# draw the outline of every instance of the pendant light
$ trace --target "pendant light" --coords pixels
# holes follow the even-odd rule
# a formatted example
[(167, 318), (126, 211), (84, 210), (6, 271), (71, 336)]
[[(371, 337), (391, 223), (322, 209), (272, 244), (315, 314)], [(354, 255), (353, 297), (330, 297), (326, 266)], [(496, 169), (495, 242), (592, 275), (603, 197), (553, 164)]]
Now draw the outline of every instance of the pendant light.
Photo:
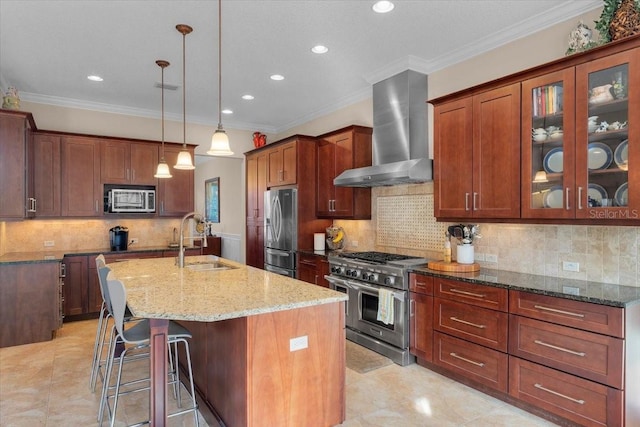
[(194, 30), (190, 26), (183, 24), (179, 24), (175, 27), (183, 36), (183, 68), (182, 72), (183, 76), (183, 142), (182, 149), (178, 155), (177, 162), (173, 168), (183, 170), (191, 170), (195, 169), (192, 160), (191, 155), (186, 146), (186, 104), (185, 67), (186, 60), (185, 59), (185, 41), (186, 35), (191, 33)]
[(219, 20), (218, 25), (219, 30), (218, 41), (218, 63), (219, 67), (218, 74), (218, 126), (212, 137), (210, 149), (206, 153), (214, 156), (226, 156), (233, 155), (233, 153), (230, 149), (228, 136), (223, 128), (221, 119), (222, 115), (221, 103), (222, 89), (221, 91), (222, 73), (221, 60), (222, 56), (221, 52), (222, 44), (221, 37), (222, 31), (221, 0), (219, 0), (218, 5), (219, 5), (218, 16)]
[(161, 158), (156, 171), (155, 178), (171, 178), (172, 176), (170, 172), (169, 167), (165, 160), (164, 155), (164, 89), (164, 69), (170, 65), (168, 61), (162, 60), (157, 60), (156, 63), (161, 69), (161, 94), (162, 103), (161, 101), (162, 115), (162, 135)]

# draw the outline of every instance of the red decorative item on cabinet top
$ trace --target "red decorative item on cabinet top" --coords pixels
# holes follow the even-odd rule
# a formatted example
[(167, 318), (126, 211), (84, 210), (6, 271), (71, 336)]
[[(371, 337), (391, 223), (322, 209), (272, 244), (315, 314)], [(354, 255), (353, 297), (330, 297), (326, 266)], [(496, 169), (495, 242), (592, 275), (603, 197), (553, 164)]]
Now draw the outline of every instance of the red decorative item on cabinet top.
[(254, 132), (253, 135), (253, 142), (255, 147), (258, 148), (263, 146), (266, 145), (266, 135), (259, 132)]

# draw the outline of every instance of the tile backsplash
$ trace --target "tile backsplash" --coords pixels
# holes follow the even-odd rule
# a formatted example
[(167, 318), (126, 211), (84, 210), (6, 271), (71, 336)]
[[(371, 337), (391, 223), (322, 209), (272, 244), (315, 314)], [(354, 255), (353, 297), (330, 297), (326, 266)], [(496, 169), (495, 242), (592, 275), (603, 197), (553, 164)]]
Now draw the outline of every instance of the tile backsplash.
[[(480, 230), (482, 237), (474, 243), (477, 262), (484, 267), (526, 273), (593, 281), (639, 287), (640, 276), (639, 263), (640, 228), (631, 226), (542, 225), (536, 224), (507, 224), (481, 223)], [(433, 183), (372, 188), (372, 221), (335, 221), (344, 228), (347, 236), (346, 245), (348, 250), (373, 250), (427, 257), (431, 259), (441, 259), (445, 231), (449, 223), (436, 222), (433, 216)], [(563, 262), (579, 263), (579, 272), (563, 270)], [(455, 238), (452, 250), (455, 258)]]

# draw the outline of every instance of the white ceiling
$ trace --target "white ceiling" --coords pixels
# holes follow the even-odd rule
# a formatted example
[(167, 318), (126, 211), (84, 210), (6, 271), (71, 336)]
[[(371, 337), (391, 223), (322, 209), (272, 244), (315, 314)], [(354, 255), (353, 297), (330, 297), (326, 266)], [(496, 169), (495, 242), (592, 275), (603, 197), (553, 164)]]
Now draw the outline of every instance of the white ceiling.
[[(222, 4), (222, 106), (233, 110), (234, 114), (222, 116), (225, 127), (276, 133), (370, 96), (372, 84), (408, 68), (428, 74), (456, 62), (601, 6), (601, 0), (533, 0), (417, 1), (395, 0), (396, 8), (390, 13), (382, 15), (371, 12), (372, 0), (341, 1), (319, 0), (225, 0)], [(217, 125), (218, 5), (217, 1), (101, 0), (0, 0), (0, 87), (17, 87), (23, 100), (160, 118), (161, 92), (154, 85), (160, 81), (160, 68), (154, 63), (158, 58), (172, 62), (165, 72), (165, 83), (180, 86), (177, 91), (165, 91), (165, 114), (168, 119), (182, 120), (182, 36), (175, 28), (175, 24), (188, 24), (195, 29), (186, 39), (186, 114), (189, 122)], [(325, 44), (331, 50), (323, 55), (312, 54), (309, 49), (316, 44)], [(101, 83), (90, 82), (85, 77), (97, 73), (105, 78)], [(268, 76), (274, 73), (285, 75), (285, 81), (273, 82)], [(254, 95), (254, 101), (245, 101), (240, 98), (245, 92)]]

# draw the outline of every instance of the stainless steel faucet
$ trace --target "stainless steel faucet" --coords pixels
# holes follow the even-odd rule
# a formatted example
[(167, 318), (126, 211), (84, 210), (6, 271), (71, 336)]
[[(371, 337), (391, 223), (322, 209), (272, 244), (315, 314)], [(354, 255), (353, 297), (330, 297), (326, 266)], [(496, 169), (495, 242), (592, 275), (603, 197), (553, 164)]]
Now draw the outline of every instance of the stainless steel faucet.
[[(177, 260), (177, 264), (180, 268), (184, 268), (185, 247), (184, 249), (184, 235), (183, 237), (184, 227), (185, 223), (188, 218), (192, 217), (200, 222), (206, 222), (204, 217), (199, 213), (194, 211), (184, 215), (181, 221), (179, 233), (179, 251)], [(202, 244), (203, 247), (207, 247), (206, 228), (205, 226), (203, 232), (201, 236), (191, 236), (190, 239), (201, 239), (203, 243)]]

